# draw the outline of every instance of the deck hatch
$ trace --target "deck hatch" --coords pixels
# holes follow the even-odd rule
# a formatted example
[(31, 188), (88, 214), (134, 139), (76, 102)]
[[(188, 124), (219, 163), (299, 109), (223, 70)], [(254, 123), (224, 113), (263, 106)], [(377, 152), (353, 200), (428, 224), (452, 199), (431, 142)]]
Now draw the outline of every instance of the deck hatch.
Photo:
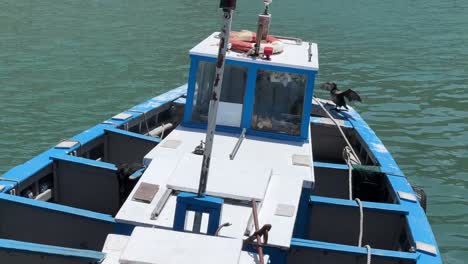
[(280, 216), (290, 217), (294, 216), (295, 208), (295, 206), (294, 205), (284, 204), (278, 204), (276, 208), (275, 215)]
[(56, 148), (65, 149), (69, 149), (74, 147), (81, 144), (80, 143), (80, 142), (76, 140), (63, 140), (54, 147)]
[(120, 113), (116, 115), (111, 118), (115, 120), (119, 120), (123, 121), (128, 119), (134, 115), (130, 114), (124, 113)]
[(142, 202), (147, 203), (151, 203), (151, 202), (158, 191), (159, 191), (160, 187), (159, 185), (142, 182), (139, 186), (134, 195), (133, 196), (133, 200)]
[(310, 167), (311, 161), (311, 159), (309, 155), (303, 155), (293, 154), (292, 157), (292, 161), (293, 165), (300, 166)]
[(165, 142), (161, 144), (161, 147), (173, 149), (177, 149), (181, 144), (183, 142), (179, 140), (169, 140), (165, 141)]

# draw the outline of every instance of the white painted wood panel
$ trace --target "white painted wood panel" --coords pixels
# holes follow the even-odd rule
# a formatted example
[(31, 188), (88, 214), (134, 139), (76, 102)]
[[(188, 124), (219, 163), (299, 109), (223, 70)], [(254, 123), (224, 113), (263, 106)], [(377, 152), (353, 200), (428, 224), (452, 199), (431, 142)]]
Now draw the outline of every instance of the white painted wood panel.
[[(253, 161), (247, 166), (237, 166), (236, 162), (229, 160), (214, 157), (211, 161), (210, 170), (207, 185), (207, 194), (224, 198), (228, 198), (248, 201), (253, 200), (263, 200), (271, 175), (271, 169), (263, 168), (256, 166)], [(197, 192), (198, 188), (200, 171), (202, 160), (202, 156), (191, 154), (186, 154), (172, 174), (170, 179), (167, 184), (168, 187), (177, 190), (189, 192)]]
[(242, 240), (238, 239), (225, 238), (212, 236), (198, 235), (190, 233), (170, 231), (170, 230), (136, 227), (133, 232), (127, 246), (120, 257), (120, 264), (135, 264), (139, 263), (154, 264), (172, 264), (193, 263), (216, 264), (220, 263), (227, 264), (238, 264), (242, 246)]

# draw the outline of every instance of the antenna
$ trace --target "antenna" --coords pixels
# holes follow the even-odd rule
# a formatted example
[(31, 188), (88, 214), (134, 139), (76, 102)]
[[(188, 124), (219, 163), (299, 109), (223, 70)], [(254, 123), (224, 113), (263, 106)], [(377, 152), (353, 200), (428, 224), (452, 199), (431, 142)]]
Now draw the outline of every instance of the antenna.
[[(216, 70), (213, 87), (212, 97), (210, 101), (208, 117), (207, 131), (206, 133), (205, 146), (198, 190), (198, 196), (200, 197), (205, 195), (209, 172), (210, 163), (216, 125), (217, 114), (222, 85), (225, 62), (226, 53), (228, 49), (232, 20), (232, 14), (236, 7), (236, 0), (220, 0), (220, 7), (223, 11), (223, 18), (224, 22), (223, 27), (221, 30), (218, 54), (216, 65)], [(194, 232), (199, 233), (202, 219), (202, 213), (197, 212), (195, 216), (193, 228)]]

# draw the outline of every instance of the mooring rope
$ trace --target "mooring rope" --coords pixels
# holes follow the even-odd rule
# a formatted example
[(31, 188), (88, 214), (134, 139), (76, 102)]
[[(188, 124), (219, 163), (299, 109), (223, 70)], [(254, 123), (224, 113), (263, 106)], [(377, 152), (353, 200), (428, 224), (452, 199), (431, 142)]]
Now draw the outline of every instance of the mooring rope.
[(350, 164), (348, 162), (348, 180), (349, 194), (349, 198), (351, 201), (353, 196), (352, 187), (352, 168)]
[(367, 259), (366, 263), (369, 264), (371, 264), (371, 247), (372, 246), (368, 245), (363, 246), (367, 249)]
[(361, 200), (358, 198), (355, 199), (359, 207), (359, 224), (360, 224), (359, 228), (359, 232), (358, 247), (362, 247), (363, 228), (363, 222), (364, 218), (363, 213), (363, 208)]
[[(348, 178), (349, 198), (351, 201), (353, 196), (352, 185), (352, 164), (362, 164), (358, 156), (355, 152), (352, 146), (346, 136), (341, 127), (335, 119), (317, 98), (313, 96), (313, 99), (324, 111), (327, 115), (333, 122), (336, 126), (340, 132), (347, 145), (343, 150), (343, 157), (346, 162), (348, 166)], [(358, 198), (353, 199), (357, 202), (359, 209), (359, 230), (358, 247), (362, 247), (363, 229), (364, 219), (362, 201)], [(371, 247), (372, 246), (368, 245), (363, 246), (367, 249), (367, 258), (366, 263), (371, 264)]]
[(340, 132), (343, 138), (357, 160), (358, 160), (358, 164), (361, 164), (361, 162), (358, 156), (355, 152), (352, 146), (346, 136), (341, 127), (336, 120), (323, 105), (316, 97), (313, 97), (313, 99), (324, 111), (327, 115), (334, 123)]
[[(139, 113), (143, 115), (143, 117), (146, 127), (146, 133), (144, 134), (149, 134), (150, 130), (149, 129), (148, 121), (146, 113), (147, 112), (136, 110), (131, 109), (126, 111), (129, 112)], [(141, 131), (141, 122), (140, 124), (140, 133)]]
[(347, 145), (343, 150), (343, 158), (348, 166), (348, 184), (349, 200), (353, 200), (352, 181), (352, 165), (355, 164), (359, 164), (357, 158), (354, 157), (351, 150)]

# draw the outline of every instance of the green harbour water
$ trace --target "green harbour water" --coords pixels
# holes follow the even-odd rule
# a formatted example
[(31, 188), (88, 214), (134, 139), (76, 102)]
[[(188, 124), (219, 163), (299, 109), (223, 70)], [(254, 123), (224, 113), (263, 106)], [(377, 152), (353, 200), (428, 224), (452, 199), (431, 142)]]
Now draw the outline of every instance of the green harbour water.
[[(317, 82), (336, 81), (341, 88), (352, 88), (363, 96), (363, 103), (354, 105), (391, 152), (411, 183), (424, 187), (428, 195), (428, 215), (445, 263), (460, 264), (468, 262), (468, 0), (411, 0), (379, 1), (297, 0), (293, 1), (275, 0), (270, 10), (273, 15), (271, 32), (278, 35), (294, 36), (319, 43), (320, 69)], [(132, 106), (186, 82), (188, 75), (188, 50), (213, 31), (219, 30), (221, 23), (218, 2), (205, 0), (190, 1), (56, 0), (35, 1), (29, 0), (0, 0), (0, 174), (26, 161), (65, 138), (70, 137)], [(255, 30), (256, 17), (263, 5), (260, 0), (238, 0), (238, 9), (235, 14), (233, 28)], [(326, 92), (318, 91), (318, 96), (327, 97)]]

